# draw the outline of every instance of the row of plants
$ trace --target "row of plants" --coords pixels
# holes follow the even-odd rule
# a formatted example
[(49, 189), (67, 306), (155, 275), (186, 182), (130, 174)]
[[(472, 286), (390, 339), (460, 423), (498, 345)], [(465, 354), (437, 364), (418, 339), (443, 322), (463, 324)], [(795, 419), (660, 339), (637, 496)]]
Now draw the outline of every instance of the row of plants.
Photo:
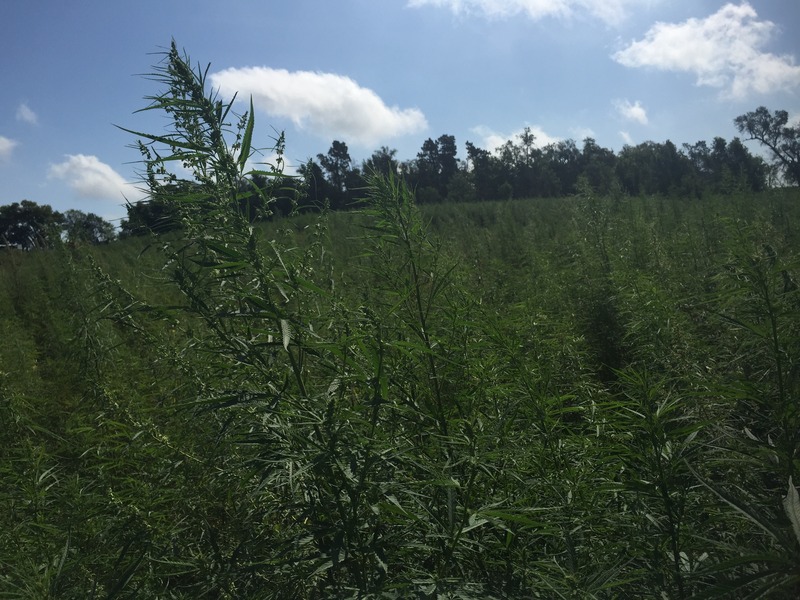
[[(413, 192), (392, 177), (373, 176), (364, 211), (309, 215), (254, 225), (239, 201), (246, 162), (254, 152), (253, 111), (239, 117), (205, 89), (204, 74), (173, 46), (155, 72), (165, 89), (149, 101), (172, 118), (173, 128), (160, 135), (139, 134), (150, 191), (180, 214), (182, 229), (158, 237), (126, 239), (108, 247), (61, 248), (0, 254), (0, 322), (10, 343), (0, 347), (0, 440), (7, 455), (0, 465), (0, 597), (17, 598), (646, 598), (794, 598), (800, 590), (800, 499), (794, 486), (800, 349), (796, 190), (702, 200), (581, 196), (571, 200), (415, 206)], [(194, 170), (195, 186), (164, 187), (174, 160)]]

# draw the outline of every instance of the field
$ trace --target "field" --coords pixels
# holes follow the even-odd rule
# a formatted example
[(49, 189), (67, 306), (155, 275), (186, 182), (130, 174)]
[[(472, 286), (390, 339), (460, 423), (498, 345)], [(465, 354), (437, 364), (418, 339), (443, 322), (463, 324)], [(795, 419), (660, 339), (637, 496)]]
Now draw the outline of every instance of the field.
[(216, 214), (159, 238), (130, 238), (105, 246), (0, 253), (0, 598), (796, 598), (800, 592), (800, 500), (793, 480), (800, 440), (800, 238), (800, 193), (797, 188), (722, 197), (684, 198), (581, 197), (416, 207), (402, 184), (376, 179), (364, 210), (280, 219), (252, 227), (230, 215)]

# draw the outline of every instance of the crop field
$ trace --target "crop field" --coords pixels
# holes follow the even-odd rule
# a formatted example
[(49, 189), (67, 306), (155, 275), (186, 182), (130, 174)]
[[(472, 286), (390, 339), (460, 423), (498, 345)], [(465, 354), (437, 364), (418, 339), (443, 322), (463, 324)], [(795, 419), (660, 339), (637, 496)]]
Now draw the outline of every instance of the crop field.
[[(800, 498), (796, 486), (800, 432), (800, 194), (797, 187), (721, 196), (677, 197), (578, 194), (569, 198), (415, 205), (413, 192), (395, 178), (374, 176), (358, 210), (299, 215), (252, 224), (238, 207), (229, 176), (245, 163), (199, 143), (172, 149), (216, 170), (200, 196), (179, 197), (181, 228), (161, 235), (130, 237), (107, 245), (0, 251), (0, 598), (670, 598), (796, 598), (800, 593)], [(248, 154), (253, 122), (241, 123), (241, 157)]]

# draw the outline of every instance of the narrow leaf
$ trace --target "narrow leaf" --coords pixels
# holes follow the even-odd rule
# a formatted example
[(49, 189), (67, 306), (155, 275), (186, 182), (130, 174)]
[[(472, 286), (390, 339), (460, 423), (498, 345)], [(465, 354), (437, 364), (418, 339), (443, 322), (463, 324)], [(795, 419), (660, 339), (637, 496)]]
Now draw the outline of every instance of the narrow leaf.
[(281, 327), (283, 342), (284, 349), (287, 350), (291, 341), (291, 328), (289, 322), (285, 319), (281, 319), (280, 323)]
[(201, 146), (188, 142), (179, 142), (174, 138), (144, 133), (118, 126), (115, 126), (125, 132), (153, 141), (159, 142), (174, 148), (182, 148), (187, 150), (200, 151), (206, 150)]
[(784, 509), (791, 522), (797, 540), (800, 542), (800, 497), (790, 475), (787, 495), (784, 497), (783, 502)]
[(240, 150), (240, 154), (238, 158), (238, 164), (240, 172), (244, 172), (245, 164), (249, 157), (250, 153), (254, 123), (254, 114), (252, 96), (250, 97), (250, 107), (248, 115), (248, 120), (245, 129)]

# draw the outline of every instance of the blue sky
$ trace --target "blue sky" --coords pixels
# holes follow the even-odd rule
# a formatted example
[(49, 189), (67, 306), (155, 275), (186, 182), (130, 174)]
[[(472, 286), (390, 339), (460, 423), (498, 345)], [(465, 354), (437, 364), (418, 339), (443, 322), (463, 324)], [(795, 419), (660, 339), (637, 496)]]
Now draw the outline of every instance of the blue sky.
[(462, 159), (466, 140), (490, 150), (529, 126), (541, 145), (559, 139), (593, 137), (601, 145), (618, 151), (623, 145), (670, 139), (677, 144), (737, 135), (732, 119), (761, 105), (800, 117), (800, 3), (795, 0), (754, 0), (730, 3), (717, 0), (292, 0), (139, 0), (125, 3), (106, 0), (3, 0), (0, 5), (0, 205), (27, 199), (62, 210), (75, 208), (113, 219), (124, 216), (124, 199), (140, 199), (136, 186), (138, 152), (127, 146), (136, 140), (113, 125), (144, 131), (163, 132), (164, 117), (133, 112), (145, 105), (143, 96), (159, 92), (156, 84), (141, 77), (159, 58), (151, 54), (168, 46), (172, 38), (198, 62), (211, 65), (211, 80), (223, 96), (253, 97), (256, 109), (256, 144), (267, 147), (276, 131), (285, 131), (287, 162), (295, 165), (328, 149), (334, 139), (344, 141), (358, 164), (381, 145), (397, 149), (399, 159), (413, 159), (426, 138), (454, 134)]

